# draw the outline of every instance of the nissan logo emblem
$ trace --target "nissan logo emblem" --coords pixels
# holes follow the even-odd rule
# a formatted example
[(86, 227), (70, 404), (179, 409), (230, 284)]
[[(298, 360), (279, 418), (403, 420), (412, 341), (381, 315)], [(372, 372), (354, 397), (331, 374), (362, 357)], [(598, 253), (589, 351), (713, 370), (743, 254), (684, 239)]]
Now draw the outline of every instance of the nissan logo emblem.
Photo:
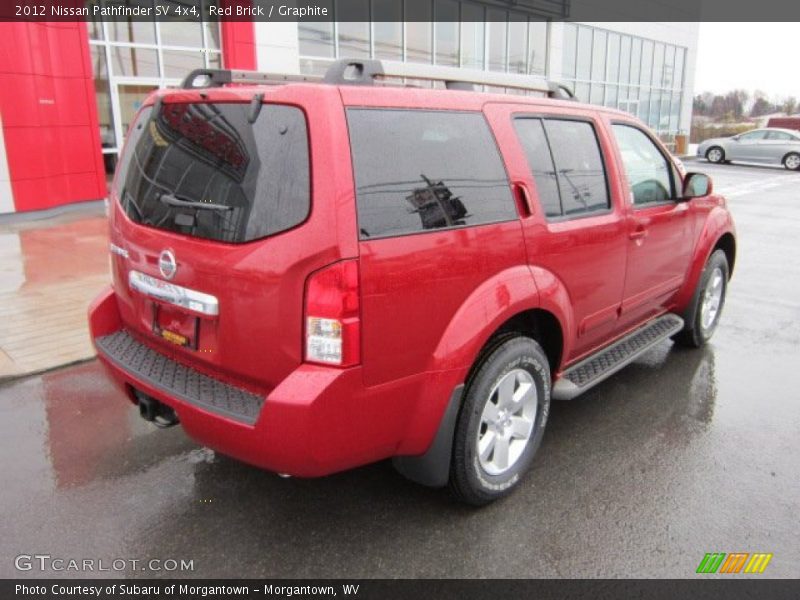
[(171, 250), (163, 250), (159, 256), (158, 264), (159, 270), (162, 276), (167, 279), (172, 279), (177, 271), (177, 265), (175, 257)]

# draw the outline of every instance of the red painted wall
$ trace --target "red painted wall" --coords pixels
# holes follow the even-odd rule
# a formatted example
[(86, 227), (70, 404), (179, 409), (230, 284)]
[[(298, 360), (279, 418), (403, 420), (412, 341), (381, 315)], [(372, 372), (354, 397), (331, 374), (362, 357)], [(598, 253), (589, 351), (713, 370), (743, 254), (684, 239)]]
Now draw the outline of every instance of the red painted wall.
[(255, 39), (255, 30), (254, 23), (250, 21), (224, 21), (220, 23), (221, 29), (222, 54), (224, 67), (230, 69), (238, 69), (253, 70), (257, 69)]
[[(4, 139), (16, 211), (45, 209), (72, 202), (101, 199), (107, 195), (105, 172), (102, 159), (94, 84), (86, 25), (81, 22), (46, 23), (24, 22), (0, 22), (0, 111), (2, 115)], [(256, 69), (255, 31), (254, 23), (246, 21), (221, 22), (223, 62), (226, 68)]]
[(9, 171), (16, 209), (20, 211), (42, 209), (71, 202), (98, 199), (106, 195), (105, 175), (102, 160), (94, 86), (86, 27), (83, 22), (45, 23), (23, 22), (1, 22), (0, 27), (0, 105)]

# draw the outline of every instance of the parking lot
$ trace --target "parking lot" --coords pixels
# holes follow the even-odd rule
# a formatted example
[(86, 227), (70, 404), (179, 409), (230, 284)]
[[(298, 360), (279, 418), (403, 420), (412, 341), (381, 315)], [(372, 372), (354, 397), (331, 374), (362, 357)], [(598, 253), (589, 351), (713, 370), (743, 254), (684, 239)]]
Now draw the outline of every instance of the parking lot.
[[(15, 570), (14, 556), (40, 553), (67, 559), (192, 559), (194, 570), (178, 574), (197, 577), (691, 577), (706, 552), (766, 552), (775, 555), (762, 577), (798, 577), (800, 554), (800, 280), (800, 174), (775, 168), (723, 165), (687, 161), (687, 169), (709, 172), (717, 190), (728, 196), (739, 234), (738, 258), (722, 321), (711, 345), (700, 351), (679, 350), (667, 342), (578, 400), (554, 404), (544, 442), (527, 479), (516, 494), (479, 511), (456, 504), (442, 491), (423, 488), (404, 480), (386, 462), (318, 480), (281, 479), (196, 446), (178, 427), (162, 431), (140, 420), (135, 410), (113, 387), (95, 361), (0, 385), (0, 432), (8, 453), (0, 462), (2, 527), (0, 577), (42, 576)], [(127, 569), (94, 573), (99, 576), (160, 576), (168, 573)], [(49, 572), (46, 576), (82, 576), (74, 572)]]

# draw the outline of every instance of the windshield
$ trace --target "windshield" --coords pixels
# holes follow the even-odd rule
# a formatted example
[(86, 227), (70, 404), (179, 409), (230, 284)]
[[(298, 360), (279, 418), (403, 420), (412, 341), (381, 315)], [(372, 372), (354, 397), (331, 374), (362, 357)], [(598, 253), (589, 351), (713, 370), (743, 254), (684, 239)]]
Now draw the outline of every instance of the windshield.
[(142, 110), (131, 130), (115, 180), (115, 191), (127, 216), (137, 223), (188, 235), (228, 242), (244, 242), (275, 234), (305, 221), (310, 205), (309, 160), (305, 117), (300, 109), (284, 105), (262, 104), (257, 95), (252, 103), (166, 103)]

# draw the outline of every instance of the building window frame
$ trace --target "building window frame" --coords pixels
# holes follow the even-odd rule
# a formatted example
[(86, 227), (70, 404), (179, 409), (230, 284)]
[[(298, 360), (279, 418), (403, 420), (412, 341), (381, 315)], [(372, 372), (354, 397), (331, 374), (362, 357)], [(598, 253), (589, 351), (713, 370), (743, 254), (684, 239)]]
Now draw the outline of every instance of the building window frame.
[[(114, 133), (114, 146), (101, 148), (102, 155), (120, 155), (126, 133), (123, 129), (119, 90), (119, 85), (151, 85), (160, 89), (179, 85), (183, 78), (166, 76), (164, 53), (175, 52), (200, 53), (202, 57), (202, 67), (210, 68), (214, 62), (222, 62), (222, 48), (209, 47), (209, 38), (206, 24), (197, 23), (201, 30), (201, 46), (188, 46), (162, 43), (160, 22), (155, 22), (155, 43), (126, 42), (111, 40), (108, 21), (101, 21), (102, 39), (87, 39), (90, 47), (101, 49), (105, 58), (107, 74), (109, 100), (111, 107), (112, 126)], [(113, 52), (114, 48), (152, 51), (156, 53), (157, 71), (156, 75), (136, 76), (116, 73), (113, 63)], [(202, 5), (203, 9), (212, 2), (203, 0)]]
[[(598, 103), (605, 105), (609, 86), (617, 86), (618, 92), (615, 104), (611, 107), (631, 112), (631, 107), (635, 108), (636, 115), (642, 105), (643, 92), (648, 95), (647, 119), (643, 119), (659, 136), (668, 141), (677, 134), (680, 123), (680, 115), (684, 106), (686, 62), (688, 51), (688, 47), (580, 23), (572, 23), (576, 30), (574, 54), (577, 62), (580, 40), (580, 29), (591, 30), (590, 43), (593, 44), (597, 30), (606, 33), (605, 45), (606, 62), (602, 79), (582, 78), (577, 76), (565, 78), (564, 82), (575, 87), (587, 86), (589, 97), (581, 100), (589, 101), (596, 87), (603, 87), (603, 96)], [(620, 39), (618, 51), (621, 58), (625, 38), (629, 39), (631, 49), (630, 63), (627, 74), (621, 60), (616, 82), (609, 80), (609, 64), (608, 56), (611, 34), (618, 34)], [(663, 86), (663, 69), (658, 81), (653, 70), (655, 63), (655, 48), (660, 44), (666, 52), (671, 51), (674, 57), (672, 65), (673, 75), (670, 86)], [(638, 52), (638, 74), (636, 82), (630, 81), (631, 67), (636, 56), (633, 50), (638, 40), (640, 49), (646, 41), (653, 43), (654, 50), (651, 54), (650, 65), (650, 81), (644, 84), (641, 79), (644, 52)], [(662, 101), (651, 110), (651, 98), (656, 94), (662, 98), (666, 95), (671, 98), (676, 94), (679, 98), (675, 128), (672, 127), (672, 102), (666, 115), (662, 115)], [(628, 91), (635, 91), (635, 99), (625, 93), (624, 99), (618, 91), (624, 87)], [(674, 76), (675, 71), (680, 73), (679, 79)]]
[[(525, 67), (527, 74), (547, 76), (550, 70), (549, 61), (551, 30), (551, 21), (530, 16), (524, 22), (526, 30), (525, 53)], [(333, 50), (333, 58), (326, 56), (317, 56), (300, 52), (299, 57), (301, 71), (320, 73), (327, 65), (343, 57), (339, 43), (337, 3), (333, 0), (332, 38), (329, 42)], [(546, 54), (543, 59), (544, 73), (532, 72), (530, 22), (542, 22), (546, 24), (544, 49)], [(461, 67), (464, 63), (464, 54), (462, 46), (462, 36), (463, 24), (462, 19), (464, 0), (456, 0), (459, 15), (457, 33), (455, 62)], [(490, 27), (486, 19), (486, 7), (481, 7), (483, 11), (483, 46), (481, 70), (489, 70)], [(503, 11), (506, 16), (506, 50), (502, 72), (509, 72), (510, 50), (510, 32), (511, 14), (500, 6), (491, 8)], [(430, 21), (429, 35), (430, 60), (420, 64), (437, 64), (436, 59), (438, 47), (435, 21)], [(408, 50), (408, 21), (403, 21), (401, 47), (402, 60), (407, 61), (409, 57)], [(369, 29), (369, 40), (370, 58), (376, 58), (375, 47), (375, 24), (370, 20)], [(435, 15), (435, 2), (431, 0), (431, 16)], [(405, 16), (405, 1), (399, 11)], [(517, 11), (513, 13), (517, 17), (524, 14)], [(372, 13), (372, 3), (370, 2), (370, 10)], [(467, 3), (474, 7), (473, 3)]]

